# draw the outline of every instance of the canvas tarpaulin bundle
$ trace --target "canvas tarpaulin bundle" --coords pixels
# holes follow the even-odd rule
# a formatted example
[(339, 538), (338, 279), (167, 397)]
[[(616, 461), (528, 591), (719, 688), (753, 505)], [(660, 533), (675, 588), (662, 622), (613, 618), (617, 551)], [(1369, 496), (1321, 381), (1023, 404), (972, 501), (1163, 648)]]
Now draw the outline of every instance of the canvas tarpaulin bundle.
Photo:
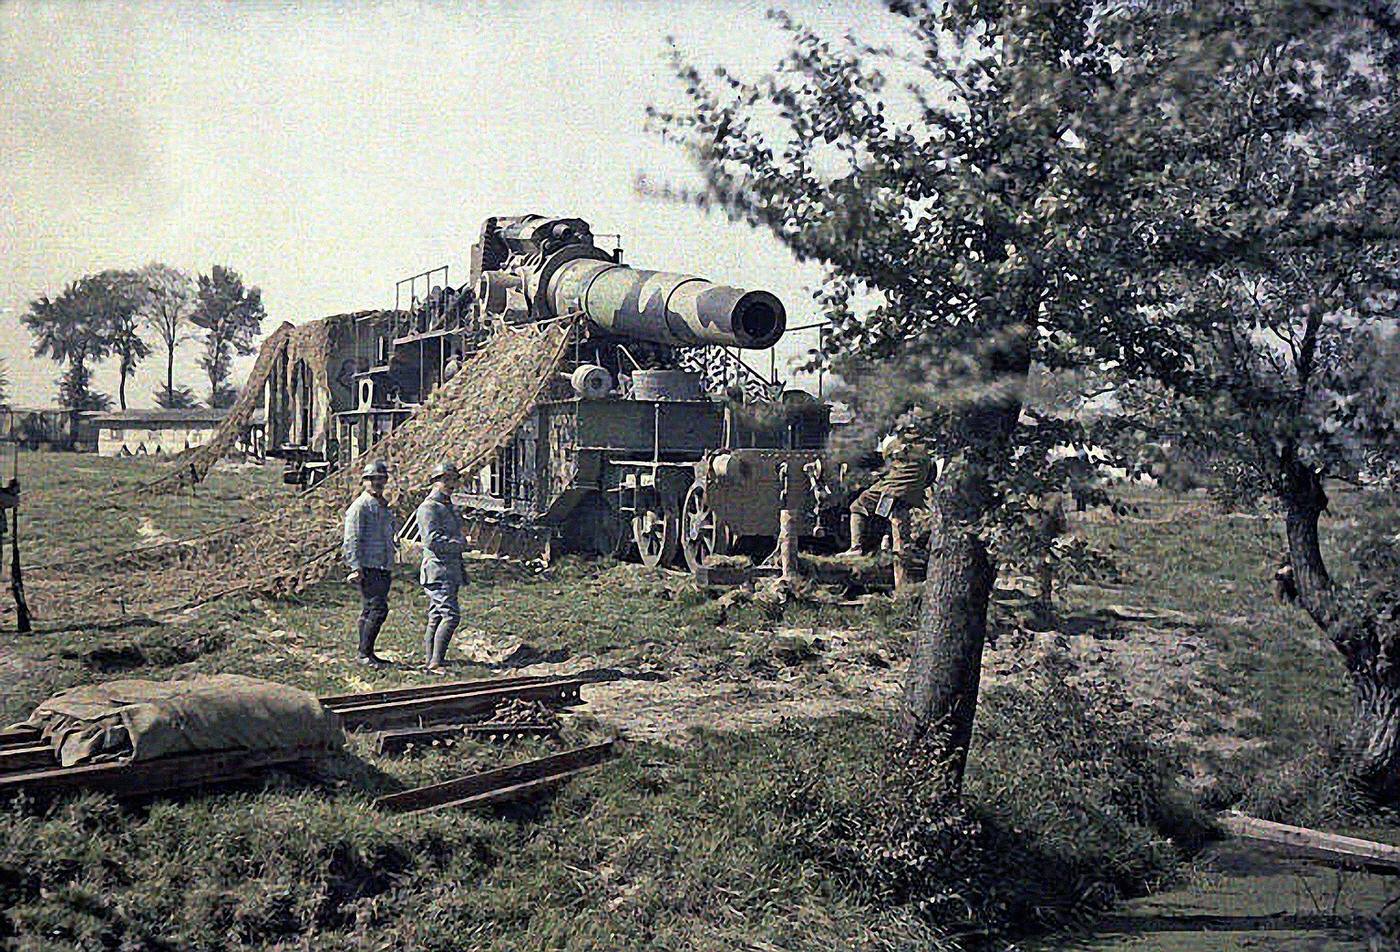
[(341, 748), (346, 741), (338, 716), (323, 707), (314, 694), (274, 682), (236, 675), (212, 675), (172, 681), (125, 679), (77, 687), (60, 693), (39, 705), (24, 725), (39, 730), (63, 766), (117, 759), (144, 761), (177, 754), (234, 750), (263, 751), (293, 749), (324, 752)]

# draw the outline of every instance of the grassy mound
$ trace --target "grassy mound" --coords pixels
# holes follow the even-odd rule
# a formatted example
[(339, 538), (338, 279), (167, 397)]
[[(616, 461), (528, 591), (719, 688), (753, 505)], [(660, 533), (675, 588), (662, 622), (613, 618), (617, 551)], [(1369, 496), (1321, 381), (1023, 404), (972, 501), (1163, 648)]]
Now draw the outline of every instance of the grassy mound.
[[(372, 811), (367, 793), (394, 780), (357, 764), (317, 787), (284, 776), (262, 790), (196, 796), (129, 811), (93, 795), (69, 801), (42, 815), (22, 804), (0, 813), (0, 922), (13, 948), (248, 949), (284, 943), (321, 949), (396, 947), (428, 949), (728, 949), (766, 941), (786, 948), (969, 949), (1096, 910), (1118, 895), (1140, 893), (1168, 876), (1200, 825), (1177, 797), (1171, 760), (1144, 740), (1129, 719), (1045, 676), (988, 697), (982, 749), (997, 753), (977, 766), (966, 806), (940, 798), (919, 760), (891, 760), (887, 724), (871, 716), (796, 723), (756, 735), (705, 734), (683, 749), (648, 745), (574, 783), (552, 804), (512, 813), (391, 816)], [(421, 774), (461, 770), (447, 755), (412, 768)]]

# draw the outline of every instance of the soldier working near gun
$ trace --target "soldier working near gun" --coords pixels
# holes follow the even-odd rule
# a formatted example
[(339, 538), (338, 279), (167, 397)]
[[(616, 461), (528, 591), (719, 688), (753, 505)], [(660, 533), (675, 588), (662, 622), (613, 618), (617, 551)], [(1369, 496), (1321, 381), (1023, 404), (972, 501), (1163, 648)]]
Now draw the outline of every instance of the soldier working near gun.
[(923, 503), (931, 472), (930, 457), (926, 448), (910, 436), (891, 434), (881, 440), (878, 449), (885, 462), (884, 470), (870, 487), (863, 491), (849, 507), (851, 543), (847, 555), (863, 555), (867, 523), (871, 517), (883, 518), (889, 521), (894, 563), (896, 589), (901, 588), (906, 584), (908, 547), (910, 543), (912, 510)]
[(443, 665), (448, 644), (461, 619), (458, 592), (464, 577), (462, 554), (467, 545), (461, 519), (452, 501), (452, 494), (460, 481), (460, 473), (454, 464), (447, 462), (436, 465), (430, 477), (432, 491), (420, 505), (415, 516), (423, 551), (420, 580), (430, 601), (424, 639), (424, 650), (428, 671), (439, 670)]
[(383, 460), (375, 460), (362, 471), (363, 492), (354, 501), (345, 513), (343, 552), (351, 571), (346, 581), (358, 584), (361, 597), (361, 610), (358, 623), (359, 659), (361, 664), (382, 667), (389, 663), (375, 654), (375, 643), (388, 613), (388, 597), (392, 580), (391, 571), (396, 552), (396, 519), (384, 496), (390, 470)]

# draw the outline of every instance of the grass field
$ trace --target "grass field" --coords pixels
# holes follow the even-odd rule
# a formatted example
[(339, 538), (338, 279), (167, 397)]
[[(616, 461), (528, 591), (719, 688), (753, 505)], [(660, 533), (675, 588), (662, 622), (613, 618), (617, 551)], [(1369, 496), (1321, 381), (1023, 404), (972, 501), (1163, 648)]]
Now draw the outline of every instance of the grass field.
[[(1116, 558), (1118, 578), (1067, 588), (1054, 625), (1036, 622), (1010, 594), (999, 600), (965, 808), (907, 793), (884, 759), (886, 711), (897, 696), (913, 602), (879, 597), (861, 605), (707, 598), (685, 578), (611, 562), (565, 561), (540, 572), (491, 560), (471, 562), (451, 677), (589, 670), (606, 673), (565, 728), (571, 740), (619, 732), (633, 739), (624, 758), (574, 783), (551, 803), (497, 814), (383, 817), (368, 806), (373, 795), (523, 756), (547, 743), (432, 751), (397, 759), (376, 757), (363, 740), (315, 777), (271, 774), (265, 783), (125, 807), (88, 796), (47, 808), (10, 804), (0, 815), (0, 937), (13, 948), (870, 949), (1002, 948), (1012, 940), (1048, 948), (1228, 948), (1232, 913), (1211, 898), (1260, 892), (1259, 910), (1309, 916), (1331, 886), (1327, 871), (1261, 868), (1257, 877), (1215, 846), (1199, 854), (1206, 812), (1233, 806), (1264, 817), (1390, 834), (1396, 829), (1329, 778), (1348, 698), (1340, 664), (1300, 613), (1268, 597), (1277, 541), (1270, 521), (1213, 511), (1203, 498), (1139, 491), (1134, 517), (1075, 516), (1074, 529)], [(0, 637), (0, 714), (16, 720), (52, 691), (94, 679), (223, 671), (273, 678), (324, 693), (428, 681), (417, 661), (424, 602), (407, 565), (398, 573), (382, 653), (400, 663), (378, 672), (354, 664), (354, 596), (332, 580), (293, 600), (230, 599), (190, 615), (130, 627)], [(89, 499), (155, 471), (145, 462), (40, 454), (26, 457), (25, 560), (33, 577), (165, 537), (181, 538), (276, 507), (275, 472), (218, 468), (195, 497)], [(1374, 877), (1347, 880), (1344, 898), (1296, 925), (1343, 949), (1364, 949), (1386, 926), (1376, 918), (1390, 887)], [(1326, 537), (1333, 543), (1353, 531), (1372, 502), (1343, 495)], [(42, 623), (56, 606), (33, 605)]]

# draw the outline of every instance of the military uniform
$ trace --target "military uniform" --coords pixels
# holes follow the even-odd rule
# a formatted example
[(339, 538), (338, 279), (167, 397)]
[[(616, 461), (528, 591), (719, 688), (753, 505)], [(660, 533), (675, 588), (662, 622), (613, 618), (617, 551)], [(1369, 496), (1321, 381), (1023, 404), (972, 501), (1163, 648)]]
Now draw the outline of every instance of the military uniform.
[[(420, 580), (430, 603), (424, 637), (424, 654), (429, 668), (442, 666), (449, 642), (461, 619), (458, 592), (464, 577), (462, 555), (468, 544), (463, 531), (463, 523), (446, 488), (438, 484), (418, 508), (415, 517), (423, 550)], [(449, 472), (457, 476), (456, 468), (446, 464), (435, 471), (434, 479)]]
[[(392, 582), (392, 567), (396, 550), (397, 519), (388, 504), (368, 491), (355, 499), (345, 514), (343, 544), (344, 559), (352, 571), (357, 573), (362, 606), (358, 624), (359, 657), (362, 662), (383, 664), (374, 652), (375, 643), (388, 614), (388, 597)], [(387, 475), (387, 468), (381, 462), (366, 469), (365, 476)]]
[(906, 559), (911, 533), (911, 514), (913, 509), (923, 504), (925, 492), (930, 480), (931, 462), (926, 447), (893, 439), (887, 450), (887, 468), (870, 487), (863, 491), (850, 506), (851, 554), (861, 554), (867, 520), (871, 517), (881, 517), (889, 520), (892, 546), (895, 558), (895, 582), (897, 588), (904, 587), (907, 569)]

